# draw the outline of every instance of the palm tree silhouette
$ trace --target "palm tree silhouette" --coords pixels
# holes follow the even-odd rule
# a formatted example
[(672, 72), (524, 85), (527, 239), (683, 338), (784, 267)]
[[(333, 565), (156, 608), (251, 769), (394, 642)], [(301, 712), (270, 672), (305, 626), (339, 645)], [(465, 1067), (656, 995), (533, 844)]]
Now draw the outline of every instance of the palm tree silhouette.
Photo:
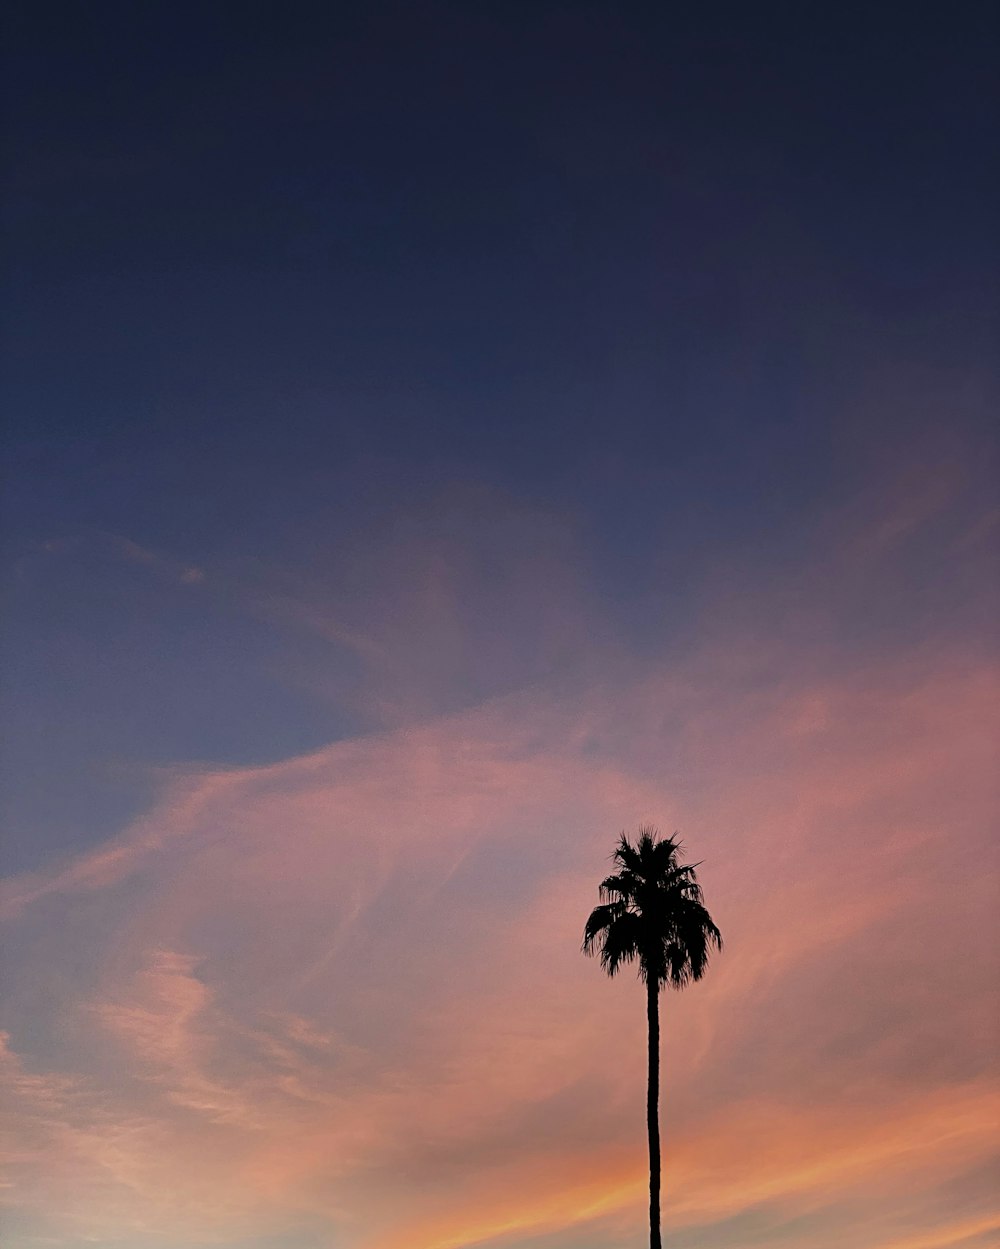
[(666, 985), (680, 989), (704, 976), (712, 946), (721, 951), (722, 937), (703, 904), (703, 896), (694, 871), (698, 864), (682, 864), (678, 857), (681, 843), (673, 838), (660, 838), (655, 827), (641, 826), (634, 846), (623, 832), (612, 857), (616, 871), (599, 884), (602, 903), (593, 909), (584, 928), (583, 953), (598, 956), (608, 975), (613, 977), (623, 964), (635, 962), (647, 990), (648, 1045), (647, 1119), (650, 1167), (650, 1248), (661, 1249), (660, 1222), (660, 1150), (658, 1112), (659, 1090), (659, 990)]

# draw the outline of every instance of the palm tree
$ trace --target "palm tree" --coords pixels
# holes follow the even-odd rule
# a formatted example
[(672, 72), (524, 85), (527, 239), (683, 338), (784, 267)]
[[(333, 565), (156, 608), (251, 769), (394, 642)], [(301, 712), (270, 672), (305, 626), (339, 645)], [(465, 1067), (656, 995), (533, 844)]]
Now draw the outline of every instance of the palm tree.
[(680, 989), (704, 976), (712, 947), (722, 950), (722, 936), (704, 906), (695, 871), (697, 864), (682, 864), (678, 857), (681, 843), (673, 838), (661, 839), (655, 828), (641, 826), (634, 846), (623, 832), (612, 857), (616, 871), (599, 885), (602, 902), (591, 913), (584, 928), (583, 953), (598, 956), (606, 972), (613, 977), (623, 964), (636, 962), (647, 991), (648, 1047), (647, 1119), (650, 1168), (650, 1249), (661, 1249), (660, 1222), (660, 1150), (658, 1112), (659, 1090), (659, 991), (665, 985)]

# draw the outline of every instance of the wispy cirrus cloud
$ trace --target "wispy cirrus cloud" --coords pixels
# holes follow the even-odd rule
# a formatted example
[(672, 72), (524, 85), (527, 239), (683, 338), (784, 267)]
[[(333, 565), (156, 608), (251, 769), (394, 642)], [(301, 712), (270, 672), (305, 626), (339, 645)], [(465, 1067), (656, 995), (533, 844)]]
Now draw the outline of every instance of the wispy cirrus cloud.
[[(579, 952), (580, 928), (617, 831), (650, 819), (688, 839), (728, 946), (704, 983), (664, 1002), (666, 1225), (680, 1249), (726, 1249), (737, 1244), (983, 1249), (993, 1232), (997, 944), (995, 868), (997, 670), (975, 638), (934, 628), (908, 647), (879, 632), (841, 630), (925, 526), (959, 565), (959, 585), (990, 587), (959, 489), (909, 507), (912, 482), (879, 508), (873, 497), (851, 509), (820, 558), (754, 595), (750, 573), (715, 600), (698, 640), (666, 657), (605, 651), (599, 622), (589, 662), (510, 689), (509, 651), (529, 621), (491, 648), (464, 627), (480, 576), (471, 562), (438, 576), (443, 547), (419, 535), (408, 549), (410, 607), (431, 568), (428, 609), (356, 618), (373, 682), (364, 695), (380, 728), (271, 765), (170, 769), (156, 802), (116, 838), (2, 885), (9, 948), (5, 1090), (16, 1110), (5, 1200), (12, 1245), (100, 1243), (138, 1249), (210, 1245), (371, 1248), (603, 1249), (640, 1232), (646, 1180), (642, 1135), (646, 1042), (640, 993), (630, 977), (609, 983)], [(552, 572), (565, 535), (500, 588), (550, 583), (540, 653), (551, 654), (569, 617), (568, 651), (586, 655), (593, 604)], [(471, 656), (487, 662), (480, 696), (448, 711)], [(451, 623), (431, 644), (421, 635), (443, 619)], [(391, 698), (395, 672), (412, 682)]]
[[(670, 1226), (708, 1228), (766, 1205), (788, 1220), (815, 1217), (817, 1246), (830, 1196), (896, 1183), (942, 1184), (988, 1157), (994, 1105), (988, 1091), (989, 1001), (983, 966), (968, 958), (969, 926), (986, 925), (991, 896), (980, 871), (993, 795), (984, 768), (996, 674), (958, 661), (919, 674), (910, 663), (820, 687), (738, 685), (730, 665), (712, 688), (705, 656), (697, 661), (701, 713), (680, 724), (693, 674), (666, 669), (595, 703), (516, 696), (462, 715), (343, 744), (282, 765), (189, 779), (187, 803), (166, 800), (108, 861), (98, 852), (21, 896), (20, 926), (44, 923), (50, 905), (78, 910), (75, 934), (48, 946), (57, 966), (74, 958), (83, 933), (95, 968), (58, 1006), (79, 1036), (71, 1080), (89, 1092), (82, 1110), (47, 1112), (55, 1147), (103, 1157), (127, 1133), (132, 1178), (110, 1177), (117, 1194), (99, 1236), (239, 1243), (249, 1207), (268, 1226), (333, 1226), (345, 1244), (411, 1249), (558, 1236), (571, 1225), (600, 1246), (602, 1221), (641, 1206), (643, 1026), (635, 985), (608, 982), (578, 954), (579, 926), (615, 829), (657, 812), (692, 837), (729, 949), (707, 982), (665, 1005)], [(55, 1198), (70, 1228), (93, 1224), (94, 1208), (68, 1189)], [(150, 1192), (166, 1175), (177, 1201), (150, 1217)], [(30, 992), (24, 979), (13, 985), (12, 1009)], [(726, 785), (716, 784), (718, 758), (728, 760)], [(58, 1191), (58, 1161), (44, 1170)]]
[(99, 531), (51, 537), (37, 544), (29, 553), (22, 557), (21, 563), (32, 556), (75, 558), (101, 556), (110, 557), (128, 564), (143, 566), (165, 580), (184, 585), (197, 585), (206, 581), (207, 574), (203, 568), (193, 563), (187, 563), (143, 545), (124, 535), (108, 532)]

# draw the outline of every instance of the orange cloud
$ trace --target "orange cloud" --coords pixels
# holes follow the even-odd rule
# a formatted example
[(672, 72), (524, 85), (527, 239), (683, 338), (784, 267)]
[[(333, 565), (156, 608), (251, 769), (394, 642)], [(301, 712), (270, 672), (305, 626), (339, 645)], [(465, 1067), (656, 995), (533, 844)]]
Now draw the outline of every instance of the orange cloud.
[[(807, 1220), (799, 1245), (830, 1245), (840, 1207), (917, 1189), (928, 1194), (985, 1166), (998, 1107), (992, 1074), (992, 957), (973, 934), (994, 931), (987, 825), (997, 806), (989, 765), (996, 671), (953, 656), (809, 680), (788, 677), (775, 656), (771, 682), (759, 680), (759, 662), (706, 654), (603, 691), (559, 699), (524, 694), (268, 767), (177, 778), (158, 806), (121, 839), (48, 874), (8, 883), (10, 929), (29, 952), (10, 984), (11, 1053), (5, 1077), (21, 1126), (6, 1201), (65, 1239), (86, 1234), (111, 1244), (230, 1243), (271, 1232), (291, 1247), (332, 1239), (350, 1249), (443, 1249), (569, 1235), (600, 1249), (643, 1212), (644, 1024), (640, 993), (632, 980), (609, 982), (579, 954), (580, 928), (616, 830), (651, 817), (687, 836), (729, 946), (704, 983), (664, 1002), (666, 1222), (728, 1243), (710, 1229), (766, 1209), (776, 1223)], [(950, 1225), (943, 1195), (934, 1224)]]

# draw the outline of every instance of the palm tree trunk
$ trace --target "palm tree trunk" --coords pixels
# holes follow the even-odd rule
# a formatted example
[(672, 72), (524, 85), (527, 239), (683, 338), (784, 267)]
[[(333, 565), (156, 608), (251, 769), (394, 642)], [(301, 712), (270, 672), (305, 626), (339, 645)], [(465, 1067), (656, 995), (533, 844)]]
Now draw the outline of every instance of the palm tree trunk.
[(659, 986), (651, 979), (647, 986), (648, 1052), (648, 1073), (647, 1118), (650, 1172), (650, 1249), (661, 1249), (660, 1222), (660, 1149), (658, 1115), (659, 1085), (659, 1033), (658, 1002)]

